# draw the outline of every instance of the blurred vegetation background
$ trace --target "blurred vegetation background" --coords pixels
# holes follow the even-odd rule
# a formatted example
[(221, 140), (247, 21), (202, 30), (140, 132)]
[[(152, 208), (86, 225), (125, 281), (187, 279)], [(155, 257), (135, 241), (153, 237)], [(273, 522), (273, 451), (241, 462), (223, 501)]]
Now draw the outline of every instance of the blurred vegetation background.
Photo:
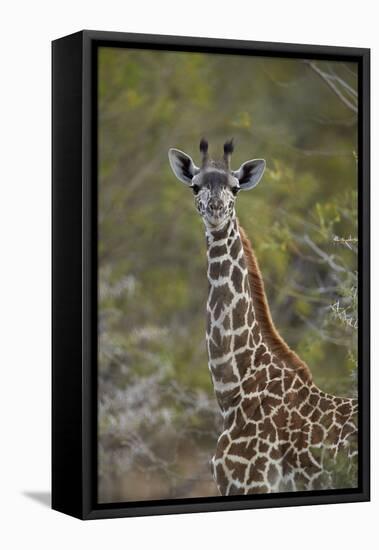
[(99, 502), (210, 496), (218, 494), (208, 466), (221, 425), (208, 369), (205, 344), (206, 262), (203, 224), (194, 207), (192, 193), (175, 179), (169, 167), (167, 152), (169, 147), (181, 148), (199, 162), (198, 145), (201, 136), (209, 138), (212, 156), (221, 155), (223, 141), (233, 136), (237, 146), (231, 163), (234, 169), (249, 158), (265, 158), (268, 166), (262, 181), (255, 190), (238, 196), (237, 212), (257, 254), (274, 320), (284, 338), (310, 366), (315, 381), (322, 390), (349, 397), (356, 394), (357, 302), (357, 65), (338, 62), (107, 48), (100, 48), (99, 53), (99, 492)]

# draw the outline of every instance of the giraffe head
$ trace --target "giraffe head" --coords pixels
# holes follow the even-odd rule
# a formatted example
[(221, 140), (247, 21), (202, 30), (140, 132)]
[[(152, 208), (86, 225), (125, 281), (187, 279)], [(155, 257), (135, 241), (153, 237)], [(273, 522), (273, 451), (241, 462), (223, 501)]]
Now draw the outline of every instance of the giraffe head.
[(241, 165), (237, 171), (231, 170), (230, 163), (231, 156), (234, 148), (232, 139), (224, 144), (224, 154), (221, 161), (213, 161), (208, 154), (208, 142), (202, 139), (200, 143), (200, 151), (202, 155), (201, 167), (196, 166), (190, 156), (180, 150), (171, 148), (168, 154), (171, 168), (178, 179), (192, 189), (194, 195), (196, 207), (202, 217), (207, 228), (212, 229), (222, 228), (235, 214), (235, 199), (240, 190), (249, 190), (255, 187), (262, 177), (265, 167), (265, 161), (261, 159), (248, 160)]

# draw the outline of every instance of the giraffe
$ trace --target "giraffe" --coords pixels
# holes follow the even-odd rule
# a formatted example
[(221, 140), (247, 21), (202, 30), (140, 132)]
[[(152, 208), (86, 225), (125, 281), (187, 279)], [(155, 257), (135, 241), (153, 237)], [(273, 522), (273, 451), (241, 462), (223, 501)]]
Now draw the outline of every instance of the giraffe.
[[(356, 477), (357, 447), (357, 399), (338, 397), (322, 392), (314, 383), (309, 368), (285, 342), (274, 325), (266, 297), (263, 279), (252, 247), (236, 216), (235, 199), (240, 192), (254, 188), (259, 182), (265, 169), (265, 161), (261, 159), (248, 160), (236, 171), (231, 170), (230, 163), (234, 147), (232, 140), (225, 143), (223, 159), (217, 161), (210, 159), (208, 152), (208, 144), (203, 138), (199, 144), (202, 155), (201, 167), (197, 167), (190, 156), (175, 148), (169, 149), (169, 162), (176, 177), (192, 189), (196, 207), (204, 222), (207, 248), (207, 271), (208, 285), (206, 341), (210, 371), (216, 397), (223, 419), (223, 430), (218, 439), (214, 456), (211, 460), (212, 472), (219, 491), (222, 496), (338, 488), (349, 486)], [(349, 483), (342, 477), (347, 468), (351, 474)]]

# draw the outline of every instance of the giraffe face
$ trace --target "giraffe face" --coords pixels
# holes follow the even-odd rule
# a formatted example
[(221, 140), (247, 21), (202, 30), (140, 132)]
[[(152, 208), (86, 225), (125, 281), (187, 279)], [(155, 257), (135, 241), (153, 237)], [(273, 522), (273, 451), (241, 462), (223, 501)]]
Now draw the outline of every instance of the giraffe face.
[(225, 143), (223, 160), (215, 162), (208, 157), (208, 143), (203, 139), (200, 144), (200, 150), (203, 154), (202, 167), (197, 167), (190, 156), (180, 150), (171, 148), (168, 154), (171, 167), (174, 173), (179, 180), (192, 189), (194, 195), (196, 208), (202, 217), (207, 228), (211, 229), (220, 228), (225, 225), (228, 220), (234, 217), (234, 206), (237, 193), (242, 190), (249, 190), (255, 187), (262, 177), (265, 167), (265, 161), (261, 159), (250, 160), (243, 163), (237, 171), (230, 170), (230, 160), (233, 149), (233, 141)]
[(198, 211), (202, 217), (205, 225), (211, 229), (222, 227), (226, 222), (234, 216), (234, 208), (236, 196), (240, 189), (238, 179), (224, 171), (213, 169), (202, 171), (193, 177), (191, 187), (194, 195), (195, 205)]

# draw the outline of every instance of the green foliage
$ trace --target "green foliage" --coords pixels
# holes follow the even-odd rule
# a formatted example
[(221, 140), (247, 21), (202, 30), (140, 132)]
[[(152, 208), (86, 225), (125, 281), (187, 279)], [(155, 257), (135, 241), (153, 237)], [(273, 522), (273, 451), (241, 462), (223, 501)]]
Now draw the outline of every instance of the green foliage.
[[(237, 211), (255, 249), (262, 270), (274, 321), (287, 342), (309, 363), (316, 382), (324, 390), (343, 395), (354, 395), (357, 330), (345, 320), (356, 317), (356, 259), (354, 239), (357, 235), (356, 121), (354, 115), (302, 60), (101, 48), (99, 55), (99, 301), (100, 497), (104, 500), (216, 495), (208, 466), (220, 421), (208, 372), (205, 345), (205, 311), (206, 291), (204, 227), (194, 208), (191, 193), (173, 177), (166, 158), (169, 146), (184, 150), (198, 162), (198, 142), (203, 135), (209, 138), (212, 154), (220, 156), (222, 143), (233, 135), (236, 141), (233, 168), (249, 158), (266, 158), (267, 172), (257, 189), (238, 197)], [(356, 88), (356, 65), (317, 61), (317, 65), (340, 75), (351, 87)]]

